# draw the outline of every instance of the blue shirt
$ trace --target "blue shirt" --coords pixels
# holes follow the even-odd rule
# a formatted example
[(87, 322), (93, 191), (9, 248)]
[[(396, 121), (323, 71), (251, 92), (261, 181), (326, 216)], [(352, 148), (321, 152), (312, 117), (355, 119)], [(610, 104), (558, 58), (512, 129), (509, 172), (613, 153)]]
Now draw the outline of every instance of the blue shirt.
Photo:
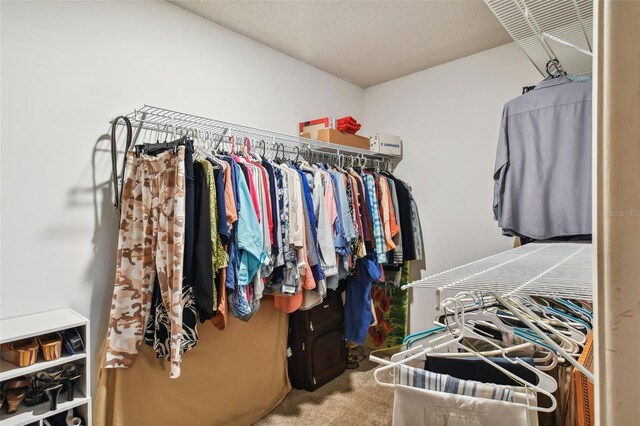
[[(237, 245), (237, 219), (229, 233), (228, 249), (229, 259), (225, 284), (229, 292), (232, 293), (235, 291), (238, 281), (237, 282), (238, 263), (239, 255)], [(221, 158), (229, 164), (233, 191), (237, 211), (241, 211), (241, 205), (237, 196), (238, 190), (236, 166), (235, 160), (231, 157), (226, 156)]]
[[(229, 237), (229, 230), (226, 218), (226, 203), (224, 193), (224, 183), (222, 170), (216, 169), (214, 172), (214, 176), (216, 183), (218, 220), (217, 223), (217, 230), (221, 238), (222, 244), (227, 244)], [(215, 163), (211, 162), (214, 166), (218, 167)]]
[(493, 208), (495, 218), (505, 235), (519, 235), (541, 240), (554, 237), (592, 234), (592, 84), (583, 82), (574, 82), (564, 76), (540, 82), (535, 89), (508, 102), (504, 106), (495, 162)]
[(264, 159), (261, 164), (265, 169), (269, 178), (269, 195), (271, 206), (271, 214), (273, 226), (273, 235), (272, 254), (277, 255), (280, 250), (278, 243), (277, 234), (278, 236), (280, 226), (279, 222), (277, 205), (278, 201), (277, 192), (277, 184), (274, 169), (271, 163)]
[(356, 270), (355, 274), (347, 278), (345, 305), (344, 308), (345, 338), (361, 346), (364, 342), (367, 332), (373, 321), (373, 315), (371, 311), (371, 286), (374, 281), (380, 281), (382, 277), (380, 266), (376, 255), (370, 253), (364, 257), (357, 260)]
[(320, 256), (318, 248), (317, 231), (317, 221), (314, 213), (311, 193), (305, 173), (299, 170), (294, 169), (300, 174), (304, 198), (305, 200), (307, 217), (309, 218), (313, 245), (312, 249), (315, 253), (318, 261), (315, 265), (311, 265), (311, 269), (315, 280), (317, 282), (325, 278), (324, 271), (323, 271), (319, 260)]
[(236, 164), (238, 180), (238, 191), (241, 205), (245, 207), (240, 210), (238, 214), (237, 236), (238, 246), (240, 254), (238, 273), (238, 285), (247, 285), (253, 280), (254, 276), (259, 270), (266, 255), (263, 250), (263, 241), (262, 232), (255, 211), (252, 207), (252, 202), (249, 188), (245, 179), (244, 175), (240, 170), (240, 166)]
[(377, 198), (375, 182), (375, 177), (364, 173), (363, 178), (365, 185), (366, 199), (370, 209), (374, 235), (376, 253), (377, 253), (379, 262), (386, 263), (387, 259), (386, 252), (386, 246), (382, 221), (380, 217), (379, 205)]
[(337, 177), (337, 173), (331, 170), (327, 170), (331, 177), (334, 189), (334, 200), (336, 204), (337, 212), (337, 216), (334, 223), (336, 234), (334, 241), (334, 245), (337, 253), (342, 256), (346, 256), (349, 255), (350, 251), (345, 235), (345, 231), (342, 224), (342, 208)]

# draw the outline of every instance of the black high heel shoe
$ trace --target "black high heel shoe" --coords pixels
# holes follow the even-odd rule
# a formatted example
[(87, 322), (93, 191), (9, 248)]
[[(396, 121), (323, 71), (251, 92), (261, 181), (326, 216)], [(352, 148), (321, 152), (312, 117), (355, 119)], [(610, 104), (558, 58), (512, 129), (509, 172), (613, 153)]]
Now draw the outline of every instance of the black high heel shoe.
[(44, 389), (44, 393), (49, 401), (49, 410), (53, 411), (57, 409), (57, 399), (63, 386), (62, 383), (58, 383)]
[(64, 382), (65, 390), (67, 393), (67, 401), (72, 401), (74, 398), (75, 390), (75, 386), (82, 376), (81, 375), (77, 375), (77, 376), (66, 378)]
[(61, 380), (64, 385), (64, 389), (67, 393), (67, 401), (71, 401), (74, 399), (75, 391), (75, 386), (81, 378), (84, 371), (84, 365), (80, 364), (67, 364), (62, 367), (62, 373)]
[(47, 400), (49, 401), (50, 410), (54, 410), (57, 409), (57, 399), (64, 385), (61, 382), (62, 374), (62, 370), (52, 372), (38, 372), (36, 375), (32, 377), (29, 390), (25, 399), (25, 405), (30, 406), (36, 405)]
[(81, 378), (84, 371), (84, 365), (80, 364), (67, 364), (55, 371), (42, 371), (31, 377), (29, 381), (29, 388), (23, 403), (27, 406), (33, 406), (48, 400), (51, 411), (57, 409), (57, 399), (61, 393), (67, 392), (67, 401), (72, 401), (75, 396), (75, 387)]

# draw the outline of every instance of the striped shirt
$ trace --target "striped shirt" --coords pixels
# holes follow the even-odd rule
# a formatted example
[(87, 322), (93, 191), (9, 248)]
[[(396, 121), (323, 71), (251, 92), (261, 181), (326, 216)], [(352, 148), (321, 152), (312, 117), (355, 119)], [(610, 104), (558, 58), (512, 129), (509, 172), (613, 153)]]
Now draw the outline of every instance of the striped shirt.
[(379, 263), (387, 263), (386, 249), (386, 245), (383, 226), (381, 218), (374, 176), (364, 174), (363, 179), (366, 187), (367, 197), (371, 213), (375, 243), (375, 248)]
[(415, 368), (404, 365), (400, 365), (397, 371), (397, 384), (430, 390), (460, 395), (464, 395), (483, 398), (510, 402), (514, 402), (513, 391), (505, 386), (496, 385), (467, 380), (461, 380), (447, 375), (430, 372), (419, 368)]

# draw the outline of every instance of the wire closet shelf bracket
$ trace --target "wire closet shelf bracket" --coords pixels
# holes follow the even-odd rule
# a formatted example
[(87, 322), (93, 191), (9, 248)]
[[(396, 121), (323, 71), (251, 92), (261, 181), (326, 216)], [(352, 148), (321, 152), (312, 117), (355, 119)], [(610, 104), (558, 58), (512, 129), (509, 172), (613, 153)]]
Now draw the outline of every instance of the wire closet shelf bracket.
[[(175, 137), (188, 136), (195, 136), (208, 143), (209, 147), (217, 147), (222, 144), (234, 144), (235, 147), (246, 146), (247, 139), (252, 142), (250, 148), (273, 153), (281, 152), (290, 156), (303, 156), (307, 154), (313, 155), (319, 158), (332, 157), (340, 161), (355, 161), (359, 164), (371, 166), (387, 166), (392, 171), (403, 157), (382, 154), (364, 149), (309, 139), (227, 122), (148, 105), (142, 107), (135, 110), (127, 115), (136, 131), (133, 140), (135, 144), (142, 129), (152, 133), (157, 132)], [(125, 123), (117, 122), (121, 126)]]

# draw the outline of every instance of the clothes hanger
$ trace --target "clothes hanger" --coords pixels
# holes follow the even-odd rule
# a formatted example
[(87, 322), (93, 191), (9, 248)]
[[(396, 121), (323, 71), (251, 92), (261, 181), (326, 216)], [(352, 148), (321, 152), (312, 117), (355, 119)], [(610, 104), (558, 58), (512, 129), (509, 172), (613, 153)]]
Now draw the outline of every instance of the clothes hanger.
[[(550, 346), (543, 342), (532, 333), (521, 334), (519, 329), (506, 324), (494, 313), (483, 310), (485, 306), (483, 295), (477, 295), (467, 291), (456, 294), (455, 298), (459, 300), (465, 296), (470, 297), (474, 302), (472, 306), (478, 306), (480, 311), (475, 311), (470, 313), (466, 313), (465, 318), (473, 323), (481, 323), (485, 325), (490, 324), (503, 333), (512, 334), (528, 341), (530, 345), (536, 345), (545, 348), (549, 350), (548, 354), (543, 358), (534, 359), (539, 363), (546, 363), (551, 360), (554, 367), (558, 361), (554, 350)], [(501, 348), (508, 352), (513, 351), (515, 346), (508, 348)], [(482, 334), (479, 331), (474, 329), (474, 333)], [(467, 305), (462, 304), (466, 310)]]
[[(553, 347), (559, 354), (563, 356), (566, 361), (570, 363), (583, 374), (586, 376), (589, 381), (594, 382), (595, 380), (595, 374), (577, 361), (577, 354), (572, 354), (567, 351), (561, 346), (547, 335), (541, 328), (539, 324), (534, 324), (528, 317), (536, 317), (535, 313), (532, 312), (525, 306), (518, 308), (524, 314), (516, 313), (516, 316), (541, 337), (547, 343)], [(499, 302), (506, 307), (510, 308), (512, 305), (516, 305), (518, 301), (514, 301), (508, 298), (495, 293), (494, 295)]]
[(186, 129), (186, 135), (187, 139), (191, 141), (193, 145), (194, 150), (192, 159), (194, 160), (202, 158), (203, 154), (201, 152), (201, 134), (199, 128), (198, 130), (189, 128), (190, 129)]
[(556, 327), (560, 326), (566, 329), (566, 333), (556, 328), (556, 330), (566, 338), (579, 346), (584, 347), (587, 338), (586, 334), (577, 329), (576, 325), (580, 326), (581, 325), (590, 330), (589, 326), (576, 318), (557, 310), (552, 307), (537, 304), (530, 296), (513, 296), (514, 300), (516, 298), (522, 302), (538, 315), (540, 315), (549, 320), (547, 324)]
[(567, 300), (559, 298), (555, 298), (555, 300), (574, 310), (574, 312), (578, 312), (583, 314), (589, 321), (592, 325), (593, 317), (593, 313), (575, 304), (569, 300)]
[(243, 158), (247, 159), (251, 148), (251, 138), (246, 136), (245, 135), (242, 139), (242, 143), (240, 147), (240, 149), (239, 156)]
[[(306, 150), (307, 154), (306, 158), (311, 159), (315, 156), (314, 151), (308, 146), (304, 148)], [(310, 161), (304, 160), (304, 157), (302, 161), (308, 165), (310, 164)]]
[[(306, 171), (310, 172), (315, 174), (317, 170), (317, 167), (312, 167), (310, 163), (302, 158), (302, 162), (301, 160), (298, 165), (299, 170)], [(306, 157), (310, 159), (313, 155), (313, 151), (308, 147), (303, 148), (306, 149), (307, 153)]]
[[(276, 143), (276, 151), (274, 157), (274, 161), (279, 165), (283, 163), (284, 155), (284, 145), (281, 143)], [(281, 158), (278, 154), (280, 150), (281, 147), (282, 149), (282, 156)]]
[(343, 154), (338, 153), (336, 154), (337, 158), (336, 163), (337, 161), (337, 166), (334, 165), (334, 169), (339, 172), (344, 173), (346, 173), (343, 167), (344, 165), (345, 155)]
[(229, 130), (228, 128), (225, 128), (220, 136), (217, 141), (213, 150), (213, 153), (220, 153), (220, 145), (223, 141), (225, 137)]
[[(533, 358), (537, 368), (543, 371), (548, 371), (553, 369), (558, 363), (558, 358), (551, 348), (545, 357), (541, 358)], [(446, 328), (443, 324), (439, 326), (425, 331), (412, 334), (404, 338), (403, 343), (407, 345), (407, 348), (411, 348), (414, 343), (427, 338), (437, 332)], [(536, 344), (530, 341), (522, 344), (503, 348), (507, 353), (532, 347)], [(443, 354), (433, 353), (434, 356), (461, 357), (469, 357), (469, 353), (449, 353)], [(494, 356), (502, 354), (502, 350), (495, 350), (493, 351), (486, 351), (480, 352), (485, 356)], [(481, 295), (474, 304), (482, 307), (484, 303), (484, 297)], [(462, 292), (455, 296), (458, 297), (467, 294), (473, 297), (475, 296), (468, 292)], [(537, 346), (545, 346), (543, 342)]]
[[(557, 388), (557, 382), (550, 376), (533, 366), (519, 358), (514, 359), (507, 356), (509, 351), (507, 348), (503, 348), (479, 334), (474, 330), (464, 326), (465, 320), (464, 305), (460, 304), (463, 310), (459, 318), (458, 327), (461, 327), (461, 333), (465, 335), (464, 339), (456, 341), (451, 341), (446, 344), (441, 346), (440, 350), (445, 349), (451, 353), (452, 349), (458, 353), (461, 349), (470, 353), (474, 356), (478, 356), (489, 362), (484, 354), (462, 344), (461, 341), (470, 337), (475, 338), (479, 338), (497, 349), (492, 354), (500, 355), (505, 359), (513, 364), (519, 364), (529, 370), (538, 377), (538, 386), (546, 392), (553, 393)], [(434, 352), (433, 354), (442, 356), (447, 355), (444, 353)], [(525, 382), (520, 377), (520, 382)], [(557, 356), (555, 362), (557, 365)]]
[(258, 154), (254, 148), (257, 143), (257, 141), (256, 140), (252, 138), (248, 138), (249, 145), (247, 150), (246, 157), (251, 160), (255, 162), (260, 163), (262, 162), (262, 157)]
[[(255, 139), (248, 137), (245, 142), (245, 156), (247, 159), (259, 162), (261, 161), (261, 159), (257, 154), (254, 149), (255, 143)], [(257, 160), (255, 159), (258, 158)]]
[(292, 147), (292, 149), (296, 154), (292, 162), (291, 158), (287, 158), (285, 150), (285, 146), (282, 142), (283, 152), (283, 158), (284, 164), (288, 165), (286, 166), (291, 166), (295, 161), (296, 158), (299, 157), (299, 147), (296, 146), (297, 150), (294, 151)]
[(590, 330), (592, 327), (592, 317), (589, 311), (585, 310), (570, 302), (560, 298), (553, 298), (548, 301), (547, 307), (552, 308), (556, 311), (558, 311), (575, 319), (575, 321), (579, 323), (582, 321), (584, 326)]
[(138, 153), (153, 154), (161, 150), (173, 149), (176, 154), (178, 146), (184, 146), (187, 140), (186, 136), (182, 136), (176, 140), (176, 138), (178, 131), (176, 127), (171, 124), (167, 124), (165, 127), (166, 136), (168, 137), (169, 133), (169, 125), (171, 128), (171, 135), (174, 140), (167, 142), (167, 138), (165, 138), (165, 141), (156, 143), (136, 145), (136, 152)]
[[(204, 144), (208, 147), (204, 150), (208, 159), (216, 163), (220, 167), (225, 171), (229, 165), (226, 161), (221, 160), (218, 156), (217, 151), (214, 147), (214, 138), (215, 134), (211, 131), (207, 129), (208, 130), (202, 130), (206, 133), (205, 140)], [(224, 133), (219, 139), (216, 144), (216, 147), (220, 143), (220, 139), (224, 137)], [(208, 144), (206, 143), (208, 139)]]
[(266, 142), (263, 138), (262, 140), (258, 141), (259, 147), (261, 146), (262, 150), (262, 153), (258, 155), (263, 158), (266, 158)]
[(228, 164), (226, 162), (222, 161), (213, 154), (208, 151), (207, 138), (212, 134), (208, 130), (200, 129), (191, 129), (195, 137), (197, 137), (197, 143), (195, 140), (194, 143), (195, 153), (199, 153), (203, 160), (207, 160), (212, 163), (214, 170), (220, 169), (224, 170)]
[(294, 163), (298, 163), (301, 159), (300, 152), (300, 148), (297, 146), (295, 146), (295, 153), (296, 155), (293, 161)]
[[(482, 296), (478, 297), (474, 294), (470, 292), (461, 292), (455, 295), (455, 299), (462, 301), (462, 297), (470, 297), (473, 303), (472, 305), (466, 305), (462, 303), (463, 308), (466, 312), (466, 307), (478, 307), (482, 309), (484, 305)], [(504, 348), (490, 341), (490, 344), (495, 347), (500, 349), (503, 354), (506, 352), (513, 351), (515, 347), (508, 347)], [(501, 327), (501, 332), (509, 333), (513, 333), (508, 325), (505, 325)], [(484, 336), (485, 334), (474, 328), (473, 329), (473, 333), (483, 335), (483, 341), (492, 336)], [(494, 320), (490, 313), (488, 317), (490, 321), (489, 324), (493, 324)], [(548, 361), (548, 356), (538, 361)], [(434, 324), (443, 325), (437, 322)], [(551, 356), (555, 356), (555, 354), (551, 354)], [(507, 358), (510, 362), (512, 360)], [(476, 322), (470, 321), (475, 324)], [(469, 316), (468, 312), (466, 315)], [(445, 314), (445, 318), (447, 317)]]
[[(411, 360), (420, 358), (436, 349), (450, 345), (460, 344), (460, 349), (473, 353), (488, 364), (499, 370), (517, 383), (523, 384), (525, 388), (529, 388), (547, 396), (551, 401), (551, 407), (546, 407), (528, 406), (528, 405), (517, 403), (516, 404), (525, 406), (528, 410), (547, 412), (553, 412), (558, 404), (552, 393), (557, 389), (557, 383), (552, 377), (545, 373), (536, 369), (520, 359), (516, 358), (517, 362), (526, 368), (530, 369), (538, 378), (538, 384), (536, 385), (530, 383), (500, 366), (473, 349), (468, 348), (459, 342), (464, 338), (475, 333), (469, 331), (464, 325), (464, 307), (461, 302), (454, 298), (449, 298), (442, 301), (442, 306), (446, 307), (447, 304), (452, 303), (462, 307), (462, 311), (456, 310), (454, 315), (459, 328), (459, 333), (453, 339), (441, 344), (433, 345), (429, 341), (429, 346), (407, 357), (400, 360), (377, 368), (374, 372), (374, 379), (379, 385), (389, 387), (395, 387), (396, 383), (388, 383), (381, 381), (379, 377), (380, 373), (391, 370)], [(397, 356), (402, 357), (402, 352)]]
[[(535, 332), (523, 327), (514, 327), (503, 322), (500, 317), (495, 313), (489, 312), (479, 313), (473, 312), (467, 314), (467, 318), (484, 325), (491, 325), (500, 332), (509, 334), (534, 343), (539, 346), (555, 352), (555, 350), (548, 344), (543, 341)], [(579, 344), (577, 341), (573, 342), (566, 336), (559, 336), (560, 332), (554, 328), (552, 328), (553, 332), (551, 333), (556, 335), (571, 347), (576, 347), (572, 344)], [(540, 319), (533, 319), (540, 324)]]
[(402, 343), (406, 345), (410, 349), (414, 344), (429, 337), (438, 332), (446, 330), (446, 326), (442, 325), (438, 326), (416, 333), (410, 334), (404, 338)]
[[(407, 344), (408, 349), (409, 348), (418, 341), (422, 340), (435, 333), (446, 329), (446, 325), (436, 321), (433, 323), (437, 326), (427, 330), (411, 334), (407, 336), (403, 339), (403, 344)], [(472, 294), (467, 292), (461, 292), (456, 295), (456, 298), (461, 297), (467, 294)], [(477, 303), (473, 294), (472, 296), (473, 301), (474, 299), (474, 303)]]
[[(574, 357), (579, 356), (579, 348), (575, 348), (576, 345), (581, 346), (576, 340), (565, 335), (548, 323), (544, 321), (536, 314), (514, 297), (510, 298), (508, 298), (508, 302), (513, 305), (514, 308), (519, 310), (522, 315), (528, 317), (528, 321), (532, 321), (543, 333), (545, 331), (555, 336), (565, 343), (566, 345), (574, 347), (573, 352), (568, 352), (565, 350), (562, 351), (568, 353), (566, 354)], [(543, 338), (543, 336), (539, 336), (538, 333), (534, 330), (529, 333), (533, 333), (539, 338)]]
[(547, 76), (545, 80), (551, 79), (567, 75), (566, 71), (564, 69), (557, 58), (553, 58), (547, 62), (546, 67)]
[[(569, 331), (570, 335), (565, 337), (579, 345), (586, 337), (576, 329), (565, 321), (556, 320), (556, 319), (548, 317), (545, 312), (546, 308), (545, 306), (541, 306), (528, 296), (512, 296), (513, 298), (517, 298), (529, 304), (532, 309), (538, 311), (538, 314), (543, 314), (546, 323), (553, 322), (555, 321), (555, 326), (561, 325)], [(506, 326), (512, 328), (519, 337), (527, 338), (529, 340), (532, 335), (538, 342), (540, 337), (535, 338), (537, 334), (523, 327), (514, 327), (507, 323)], [(505, 315), (506, 310), (498, 307), (498, 312), (489, 313), (490, 315), (494, 315), (504, 324), (505, 324), (500, 318), (507, 318)], [(508, 317), (516, 321), (520, 322), (515, 315)], [(561, 330), (554, 329), (556, 333), (561, 333)], [(468, 318), (472, 317), (474, 313), (469, 313)], [(541, 321), (538, 317), (537, 322)]]
[[(556, 316), (568, 320), (567, 324), (574, 328), (577, 326), (581, 326), (585, 328), (587, 333), (593, 328), (588, 322), (581, 318), (576, 316), (576, 314), (572, 311), (567, 312), (557, 309), (553, 307), (547, 307), (547, 311)], [(586, 340), (586, 334), (585, 337)]]
[(230, 133), (229, 138), (230, 146), (229, 155), (237, 157), (235, 154), (235, 150), (236, 140), (235, 135), (231, 134)]

